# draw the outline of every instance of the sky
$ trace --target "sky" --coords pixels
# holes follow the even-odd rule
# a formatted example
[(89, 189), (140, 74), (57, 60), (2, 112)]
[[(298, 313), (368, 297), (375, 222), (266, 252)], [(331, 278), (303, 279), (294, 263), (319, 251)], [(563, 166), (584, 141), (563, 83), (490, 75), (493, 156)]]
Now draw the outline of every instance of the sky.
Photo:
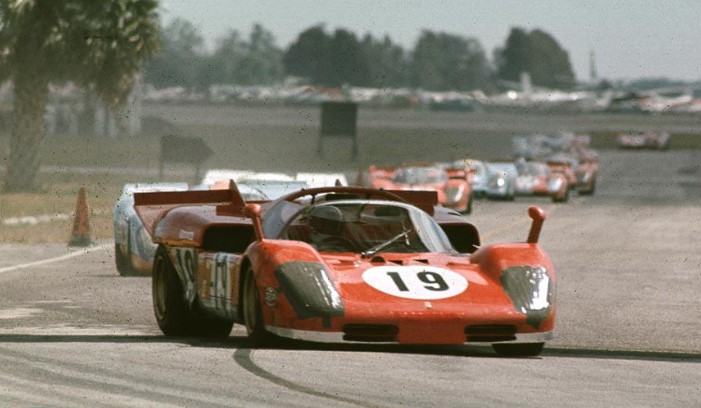
[(360, 36), (369, 33), (376, 37), (387, 35), (406, 50), (412, 49), (422, 30), (448, 33), (478, 39), (491, 61), (493, 49), (503, 46), (511, 28), (540, 29), (551, 34), (568, 53), (578, 81), (590, 80), (590, 56), (593, 52), (598, 79), (618, 80), (655, 77), (692, 81), (701, 80), (701, 1), (693, 0), (582, 0), (482, 0), (374, 0), (161, 0), (160, 15), (166, 24), (178, 16), (194, 24), (209, 46), (233, 28), (246, 36), (257, 22), (274, 34), (278, 47), (287, 48), (306, 28), (323, 23), (329, 33), (338, 28), (350, 30)]

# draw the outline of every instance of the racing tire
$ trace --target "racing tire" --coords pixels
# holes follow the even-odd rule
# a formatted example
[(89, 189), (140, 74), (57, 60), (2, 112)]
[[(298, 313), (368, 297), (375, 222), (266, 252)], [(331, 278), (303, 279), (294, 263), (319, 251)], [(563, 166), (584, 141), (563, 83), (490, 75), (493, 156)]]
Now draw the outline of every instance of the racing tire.
[(553, 195), (552, 202), (561, 203), (568, 202), (570, 197), (570, 189), (568, 188), (565, 192), (562, 197), (558, 197), (554, 196)]
[(596, 180), (595, 178), (592, 182), (591, 186), (589, 189), (580, 191), (579, 194), (579, 195), (583, 195), (588, 196), (592, 195), (595, 193), (596, 185)]
[(511, 344), (505, 343), (493, 344), (492, 346), (497, 355), (507, 357), (534, 357), (540, 355), (544, 347), (544, 343), (529, 343)]
[(468, 201), (466, 209), (463, 212), (463, 214), (470, 214), (472, 213), (473, 199), (473, 195), (472, 193), (469, 197), (468, 195)]
[(159, 327), (166, 336), (185, 336), (194, 334), (196, 331), (194, 321), (188, 306), (185, 300), (183, 287), (166, 251), (163, 247), (159, 247), (154, 260), (152, 276), (152, 293), (154, 313)]
[(256, 346), (260, 346), (269, 345), (273, 339), (273, 335), (266, 331), (264, 324), (258, 290), (253, 271), (249, 269), (244, 279), (242, 302), (242, 310), (243, 318), (249, 340)]
[(131, 240), (130, 229), (128, 226), (127, 233), (126, 254), (123, 254), (121, 250), (120, 251), (119, 246), (115, 241), (115, 260), (116, 268), (119, 274), (124, 277), (136, 275), (136, 270), (131, 262)]
[(115, 259), (115, 265), (118, 272), (120, 276), (130, 276), (132, 273), (132, 269), (128, 258), (124, 255), (119, 247), (119, 245), (115, 243), (114, 253)]

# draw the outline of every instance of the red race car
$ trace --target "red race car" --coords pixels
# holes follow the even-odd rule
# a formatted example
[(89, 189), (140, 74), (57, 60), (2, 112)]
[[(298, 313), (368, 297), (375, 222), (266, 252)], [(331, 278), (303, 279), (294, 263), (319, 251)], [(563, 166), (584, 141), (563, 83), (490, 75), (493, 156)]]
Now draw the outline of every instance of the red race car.
[(245, 203), (233, 182), (229, 190), (218, 190), (135, 194), (135, 208), (158, 246), (152, 280), (154, 312), (160, 329), (168, 336), (228, 336), (234, 322), (244, 324), (253, 343), (261, 344), (281, 337), (324, 342), (356, 342), (447, 345), (470, 343), (491, 343), (499, 355), (537, 356), (554, 330), (556, 283), (552, 263), (537, 243), (545, 214), (535, 206), (528, 210), (532, 223), (527, 242), (480, 245), (478, 230), (456, 211), (438, 206), (435, 191), (392, 191), (352, 187), (326, 187), (305, 189), (269, 202)]
[(469, 172), (463, 168), (445, 168), (438, 165), (428, 163), (426, 164), (412, 164), (399, 167), (384, 167), (370, 166), (367, 173), (360, 173), (356, 184), (367, 187), (395, 190), (419, 190), (436, 191), (439, 204), (463, 213), (472, 213), (472, 186), (469, 180)]
[(514, 162), (519, 174), (516, 179), (516, 194), (524, 196), (547, 196), (551, 198), (553, 202), (567, 202), (569, 199), (569, 189), (567, 177), (562, 172), (556, 171), (551, 171), (548, 165), (544, 162), (528, 161), (521, 159)]

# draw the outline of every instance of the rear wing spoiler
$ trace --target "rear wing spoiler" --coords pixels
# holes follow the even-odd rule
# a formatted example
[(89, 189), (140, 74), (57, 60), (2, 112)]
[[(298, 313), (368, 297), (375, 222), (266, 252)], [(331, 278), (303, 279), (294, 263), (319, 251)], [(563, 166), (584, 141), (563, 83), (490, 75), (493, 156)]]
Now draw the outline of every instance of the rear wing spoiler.
[(436, 191), (432, 191), (426, 190), (422, 191), (418, 190), (387, 190), (403, 199), (409, 203), (417, 207), (432, 216), (435, 211), (434, 207), (438, 204), (438, 195)]
[(445, 170), (449, 178), (454, 179), (467, 179), (467, 177), (471, 174), (469, 173), (473, 173), (472, 170), (468, 169), (465, 167), (446, 167)]
[(181, 191), (161, 192), (146, 192), (134, 194), (134, 207), (143, 224), (151, 236), (155, 235), (156, 226), (162, 217), (173, 208), (190, 205), (209, 205), (216, 206), (216, 213), (220, 215), (237, 216), (241, 217), (245, 216), (245, 207), (246, 203), (232, 179), (228, 189), (214, 190)]

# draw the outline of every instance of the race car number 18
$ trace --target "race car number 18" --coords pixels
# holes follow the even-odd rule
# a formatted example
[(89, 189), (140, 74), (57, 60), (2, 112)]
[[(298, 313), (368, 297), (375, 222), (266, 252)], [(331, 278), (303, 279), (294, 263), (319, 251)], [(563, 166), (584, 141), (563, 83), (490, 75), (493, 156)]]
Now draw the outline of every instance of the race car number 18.
[(386, 294), (403, 298), (424, 300), (445, 299), (459, 294), (467, 290), (468, 282), (464, 277), (450, 270), (427, 266), (384, 266), (367, 269), (362, 276), (363, 280), (372, 287)]

